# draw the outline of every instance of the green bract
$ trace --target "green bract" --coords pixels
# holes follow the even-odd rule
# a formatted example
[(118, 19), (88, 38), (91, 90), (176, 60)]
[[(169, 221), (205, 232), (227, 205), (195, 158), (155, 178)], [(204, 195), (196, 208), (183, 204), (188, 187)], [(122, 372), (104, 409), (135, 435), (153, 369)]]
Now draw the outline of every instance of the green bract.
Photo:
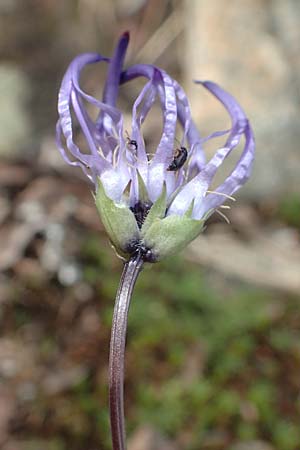
[(135, 217), (131, 210), (125, 204), (117, 204), (106, 195), (104, 188), (100, 179), (98, 181), (98, 189), (95, 198), (96, 206), (100, 215), (103, 224), (117, 252), (123, 256), (123, 254), (127, 254), (127, 246), (131, 241), (140, 239), (140, 234)]
[(128, 259), (134, 254), (139, 252), (145, 256), (145, 260), (151, 262), (159, 261), (168, 256), (173, 254), (182, 249), (198, 235), (203, 230), (204, 220), (196, 220), (190, 217), (190, 212), (192, 209), (193, 201), (191, 207), (184, 216), (172, 215), (166, 217), (167, 205), (167, 197), (165, 183), (163, 186), (162, 193), (156, 201), (151, 207), (141, 227), (139, 229), (135, 216), (129, 207), (123, 203), (116, 203), (107, 196), (99, 178), (97, 193), (95, 197), (96, 205), (103, 224), (117, 253), (124, 258)]
[[(143, 236), (143, 241), (146, 247), (150, 248), (158, 261), (181, 250), (190, 242), (197, 237), (203, 228), (203, 221), (193, 219), (183, 216), (172, 215), (161, 219), (157, 219), (153, 221), (153, 223)], [(141, 231), (143, 235), (143, 227)]]

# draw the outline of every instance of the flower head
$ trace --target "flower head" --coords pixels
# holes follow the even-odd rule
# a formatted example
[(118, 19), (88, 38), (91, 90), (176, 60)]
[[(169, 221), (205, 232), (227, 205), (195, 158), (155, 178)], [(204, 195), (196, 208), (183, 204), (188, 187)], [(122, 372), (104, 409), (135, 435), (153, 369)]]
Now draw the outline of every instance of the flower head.
[[(80, 167), (95, 186), (95, 200), (103, 223), (117, 252), (126, 259), (137, 253), (142, 254), (144, 260), (154, 262), (182, 248), (200, 233), (206, 219), (246, 182), (251, 172), (255, 145), (251, 126), (242, 109), (233, 97), (211, 81), (197, 81), (222, 103), (231, 118), (231, 128), (223, 132), (216, 132), (204, 139), (200, 135), (192, 119), (188, 100), (181, 86), (163, 70), (153, 65), (137, 64), (123, 70), (123, 64), (130, 34), (124, 33), (119, 40), (112, 58), (107, 58), (95, 53), (81, 54), (73, 60), (67, 70), (60, 88), (58, 104), (59, 117), (56, 131), (58, 147), (65, 161), (71, 165)], [(124, 130), (123, 116), (117, 105), (119, 86), (139, 77), (146, 78), (146, 82), (133, 105), (130, 137)], [(80, 88), (80, 74), (84, 66), (101, 62), (109, 66), (101, 102)], [(156, 100), (159, 101), (163, 117), (162, 132), (159, 143), (153, 156), (148, 154), (141, 128)], [(244, 146), (239, 159), (229, 176), (211, 193), (210, 188), (215, 175), (224, 161), (238, 145), (244, 137)], [(225, 143), (207, 163), (203, 150), (203, 141), (226, 134)], [(74, 127), (79, 125), (88, 151), (85, 151), (76, 144), (74, 136)], [(97, 109), (97, 119), (90, 118), (90, 105)], [(182, 131), (179, 144), (175, 136), (179, 124)]]

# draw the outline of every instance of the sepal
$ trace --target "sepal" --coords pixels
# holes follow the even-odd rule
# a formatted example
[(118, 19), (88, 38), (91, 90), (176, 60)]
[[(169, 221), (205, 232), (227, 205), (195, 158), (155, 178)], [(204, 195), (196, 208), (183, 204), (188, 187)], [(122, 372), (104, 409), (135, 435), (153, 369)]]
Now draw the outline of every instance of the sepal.
[(204, 224), (204, 220), (196, 220), (186, 216), (171, 215), (163, 219), (155, 219), (144, 234), (142, 228), (143, 241), (146, 247), (151, 249), (151, 250), (157, 262), (158, 261), (183, 249), (186, 245), (197, 237), (203, 229)]
[(151, 208), (143, 224), (141, 231), (142, 236), (144, 236), (145, 235), (147, 231), (156, 220), (165, 217), (166, 210), (167, 206), (167, 193), (166, 186), (165, 182), (164, 182), (161, 194), (160, 195), (154, 203)]
[(109, 236), (111, 241), (117, 252), (123, 256), (127, 253), (128, 246), (132, 241), (136, 241), (140, 239), (140, 232), (134, 215), (130, 209), (123, 204), (116, 203), (107, 196), (100, 178), (98, 180), (98, 187), (95, 199), (96, 206), (103, 224)]

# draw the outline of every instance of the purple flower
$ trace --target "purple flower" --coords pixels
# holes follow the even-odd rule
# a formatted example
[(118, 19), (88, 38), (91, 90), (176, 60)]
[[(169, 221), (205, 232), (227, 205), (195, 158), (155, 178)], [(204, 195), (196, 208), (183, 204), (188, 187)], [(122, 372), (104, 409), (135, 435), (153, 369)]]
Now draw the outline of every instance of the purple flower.
[[(216, 132), (204, 139), (200, 135), (191, 117), (189, 102), (181, 86), (163, 70), (153, 65), (136, 64), (123, 71), (123, 64), (130, 34), (124, 33), (121, 37), (111, 59), (95, 53), (81, 54), (71, 62), (63, 79), (59, 94), (58, 107), (59, 117), (56, 130), (58, 148), (67, 163), (80, 167), (95, 186), (97, 207), (104, 225), (117, 252), (126, 259), (137, 252), (143, 255), (144, 260), (156, 261), (182, 248), (199, 234), (206, 219), (246, 182), (251, 172), (255, 145), (251, 126), (242, 109), (233, 97), (212, 81), (197, 81), (222, 103), (231, 118), (231, 129), (224, 132)], [(133, 104), (130, 137), (125, 134), (122, 112), (117, 108), (117, 102), (119, 86), (139, 77), (146, 78), (146, 83)], [(101, 102), (83, 91), (80, 85), (80, 75), (84, 66), (100, 62), (108, 63), (108, 72)], [(153, 156), (148, 155), (141, 128), (156, 99), (160, 104), (163, 117), (162, 132), (158, 146)], [(229, 176), (212, 193), (210, 187), (217, 170), (240, 142), (244, 137), (244, 148), (238, 161)], [(227, 134), (224, 144), (207, 163), (203, 147), (203, 141)], [(74, 129), (79, 126), (84, 139), (86, 151), (75, 143)], [(176, 138), (178, 123), (182, 131), (179, 144)], [(90, 114), (91, 107), (97, 110), (97, 117), (93, 120)]]

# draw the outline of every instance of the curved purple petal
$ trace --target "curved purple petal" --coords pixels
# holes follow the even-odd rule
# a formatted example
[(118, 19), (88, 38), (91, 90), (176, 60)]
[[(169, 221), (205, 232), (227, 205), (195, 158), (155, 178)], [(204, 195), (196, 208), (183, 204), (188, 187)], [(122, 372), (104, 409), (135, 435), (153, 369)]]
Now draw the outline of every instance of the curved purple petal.
[[(189, 102), (185, 93), (181, 86), (174, 80), (171, 81), (176, 95), (177, 113), (178, 119), (182, 126), (184, 131), (184, 134), (182, 140), (182, 145), (184, 142), (185, 136), (187, 136), (187, 140), (190, 146), (199, 143), (199, 149), (201, 153), (201, 158), (205, 163), (205, 156), (202, 148), (200, 144), (202, 140), (198, 131), (191, 117)], [(160, 69), (152, 65), (140, 64), (131, 67), (122, 72), (120, 82), (121, 84), (132, 80), (138, 77), (142, 76), (153, 80), (157, 70), (159, 74), (165, 72)], [(162, 103), (162, 108), (165, 109), (164, 105)], [(169, 140), (172, 139), (171, 135)]]
[[(158, 86), (162, 84), (163, 92), (161, 91), (162, 110), (170, 112), (166, 101), (169, 100), (170, 96), (166, 96), (166, 88), (171, 85), (171, 96), (174, 102), (174, 90), (176, 97), (176, 113), (178, 107), (178, 117), (183, 127), (185, 134), (187, 134), (187, 132), (190, 127), (191, 118), (189, 104), (186, 96), (183, 90), (177, 82), (169, 77), (164, 71), (152, 65), (138, 64), (139, 65), (132, 66), (122, 73), (120, 82), (123, 83), (130, 81), (138, 77), (145, 77), (151, 80), (152, 79), (156, 78), (156, 83)], [(193, 132), (197, 133), (196, 128)], [(171, 135), (169, 140), (173, 139)]]
[[(232, 124), (232, 129), (224, 147), (218, 150), (202, 171), (197, 177), (205, 179), (211, 182), (218, 168), (224, 160), (238, 144), (242, 135), (244, 135), (246, 140), (243, 152), (235, 168), (227, 178), (216, 190), (220, 194), (209, 194), (199, 206), (194, 209), (194, 215), (197, 219), (210, 209), (221, 205), (226, 199), (226, 195), (229, 195), (236, 191), (246, 180), (250, 174), (254, 157), (254, 140), (253, 133), (245, 114), (241, 107), (231, 95), (214, 83), (206, 81), (201, 83), (220, 101), (221, 101), (231, 116)], [(221, 194), (225, 194), (223, 198)]]
[[(103, 103), (111, 106), (116, 107), (117, 99), (119, 90), (120, 78), (121, 73), (129, 40), (129, 32), (124, 32), (119, 39), (113, 55), (109, 61), (108, 72), (103, 92)], [(96, 121), (96, 127), (99, 131), (100, 136), (105, 130), (109, 137), (113, 134), (112, 130), (111, 117), (106, 115), (105, 109), (101, 109), (101, 110)]]
[(90, 159), (89, 155), (83, 154), (74, 142), (72, 120), (71, 105), (73, 106), (75, 115), (83, 128), (83, 132), (86, 138), (93, 156), (96, 161), (99, 159), (96, 169), (94, 163), (93, 166), (96, 172), (100, 172), (102, 167), (105, 167), (106, 163), (101, 157), (96, 149), (95, 144), (91, 136), (91, 130), (88, 128), (91, 126), (91, 122), (88, 118), (82, 103), (78, 98), (76, 91), (77, 85), (77, 79), (81, 70), (85, 65), (94, 62), (102, 61), (102, 56), (94, 53), (81, 55), (74, 59), (70, 65), (63, 79), (59, 94), (58, 105), (59, 121), (60, 125), (57, 129), (58, 133), (62, 133), (66, 140), (66, 145), (71, 154), (85, 165), (89, 165)]
[[(175, 189), (176, 181), (174, 173), (166, 170), (173, 158), (175, 137), (177, 120), (177, 114), (180, 115), (181, 122), (184, 129), (184, 134), (188, 133), (191, 121), (188, 102), (182, 88), (163, 71), (154, 66), (139, 64), (131, 67), (122, 73), (121, 78), (121, 84), (141, 76), (152, 79), (159, 96), (164, 119), (164, 124), (161, 139), (155, 153), (148, 170), (148, 189), (151, 200), (155, 201), (160, 194), (165, 180), (168, 194), (169, 196)], [(177, 111), (177, 105), (180, 105), (180, 111)]]
[(249, 123), (248, 123), (245, 130), (245, 146), (241, 156), (236, 166), (231, 173), (223, 183), (217, 188), (214, 190), (221, 195), (215, 194), (208, 194), (205, 198), (202, 205), (202, 209), (204, 213), (212, 209), (215, 209), (221, 205), (226, 199), (225, 195), (222, 198), (222, 194), (231, 195), (235, 193), (248, 179), (251, 173), (254, 159), (255, 144), (253, 132)]
[(174, 82), (163, 70), (151, 65), (141, 64), (137, 64), (122, 72), (120, 82), (124, 83), (138, 77), (145, 77), (149, 79), (153, 79), (157, 87), (158, 93), (160, 97), (164, 120), (163, 133), (152, 162), (153, 164), (160, 163), (166, 166), (168, 161), (172, 156), (176, 129), (177, 115), (177, 106)]
[(89, 117), (85, 109), (85, 119), (89, 121), (93, 132), (94, 138), (99, 141), (99, 144), (104, 151), (105, 155), (116, 147), (116, 140), (112, 139), (114, 135), (117, 135), (118, 140), (122, 135), (123, 131), (123, 118), (121, 112), (115, 107), (107, 104), (99, 100), (83, 91), (80, 86), (79, 83), (80, 74), (85, 65), (100, 61), (109, 62), (109, 59), (96, 54), (83, 54), (76, 58), (70, 65), (71, 78), (74, 88), (84, 100), (99, 109), (99, 114), (104, 113), (104, 119), (102, 123), (102, 128), (101, 133), (98, 129), (97, 121), (94, 123)]
[[(178, 118), (183, 128), (184, 132), (183, 137), (181, 141), (181, 145), (183, 145), (186, 137), (190, 129), (192, 120), (191, 118), (191, 114), (189, 102), (185, 93), (181, 86), (176, 82), (178, 81), (173, 80), (173, 85), (175, 90), (177, 102), (177, 110)], [(180, 113), (179, 110), (179, 106), (180, 108)]]
[[(62, 82), (59, 94), (58, 109), (60, 126), (56, 128), (58, 133), (63, 133), (66, 140), (66, 146), (70, 153), (76, 158), (85, 166), (91, 167), (92, 179), (94, 180), (105, 170), (111, 170), (113, 158), (112, 154), (116, 147), (116, 141), (122, 143), (124, 149), (123, 128), (123, 120), (122, 115), (118, 109), (105, 103), (100, 101), (84, 92), (79, 85), (80, 74), (83, 68), (88, 64), (95, 63), (102, 61), (106, 62), (109, 60), (95, 53), (89, 53), (80, 55), (74, 59), (68, 68)], [(110, 124), (105, 133), (99, 133), (95, 124), (90, 117), (83, 102), (83, 100), (97, 107), (100, 111), (105, 112), (106, 118), (110, 118)], [(73, 112), (81, 128), (83, 134), (86, 139), (91, 155), (83, 153), (74, 142), (72, 119)], [(58, 136), (59, 147), (61, 152), (63, 148), (60, 136)], [(111, 136), (116, 134), (116, 139)], [(67, 157), (66, 161), (72, 161)], [(82, 168), (82, 164), (78, 165)], [(102, 149), (100, 152), (99, 147)]]
[(201, 142), (204, 143), (208, 141), (209, 140), (226, 135), (227, 134), (232, 130), (230, 129), (226, 130), (218, 131), (212, 133), (205, 137), (201, 139)]
[[(67, 70), (62, 82), (58, 101), (59, 120), (57, 124), (57, 145), (63, 157), (69, 164), (80, 167), (89, 178), (96, 183), (96, 178), (100, 176), (108, 196), (114, 200), (120, 201), (124, 191), (131, 181), (129, 203), (133, 207), (139, 200), (138, 172), (142, 177), (146, 186), (150, 200), (154, 202), (160, 194), (165, 182), (169, 204), (167, 214), (183, 215), (193, 202), (192, 218), (202, 219), (208, 211), (212, 211), (219, 206), (246, 181), (250, 174), (254, 155), (254, 141), (253, 134), (245, 113), (233, 97), (216, 84), (209, 81), (199, 82), (224, 105), (231, 118), (231, 130), (217, 131), (204, 138), (200, 134), (192, 119), (188, 100), (182, 87), (164, 71), (153, 65), (137, 64), (122, 71), (130, 34), (124, 33), (119, 40), (111, 60), (95, 53), (83, 54), (74, 59)], [(144, 77), (148, 80), (134, 102), (132, 110), (132, 127), (130, 136), (124, 137), (122, 112), (116, 107), (119, 86), (138, 77)], [(80, 73), (87, 64), (102, 62), (108, 63), (108, 73), (101, 101), (83, 91), (80, 85)], [(146, 150), (141, 128), (156, 99), (159, 100), (163, 118), (162, 134), (154, 156), (149, 158)], [(244, 148), (237, 164), (230, 174), (214, 193), (207, 192), (217, 171), (224, 161), (239, 143), (241, 138), (245, 139)], [(229, 134), (223, 147), (218, 149), (213, 157), (206, 163), (203, 145), (205, 141), (225, 135)], [(89, 153), (85, 153), (74, 142), (73, 130), (75, 117), (75, 124), (79, 124), (87, 145)], [(177, 160), (176, 150), (183, 146), (187, 148), (188, 156), (187, 161)], [(99, 116), (94, 121), (89, 114), (89, 105), (96, 107)], [(177, 142), (176, 131), (178, 122), (182, 128), (182, 134)], [(175, 170), (167, 170), (171, 162), (175, 164)]]
[(68, 68), (65, 76), (70, 79), (75, 89), (86, 101), (95, 106), (106, 113), (110, 116), (114, 123), (118, 123), (121, 119), (122, 115), (120, 111), (117, 108), (102, 101), (97, 100), (96, 98), (88, 94), (82, 90), (79, 84), (80, 75), (83, 68), (88, 64), (100, 62), (109, 62), (109, 58), (105, 58), (100, 55), (91, 53), (92, 54), (82, 54), (75, 58)]
[[(139, 169), (141, 174), (144, 172), (144, 168), (148, 166), (148, 159), (141, 130), (141, 126), (144, 121), (154, 102), (157, 94), (157, 90), (152, 78), (142, 89), (139, 95), (135, 101), (133, 106), (132, 115), (132, 137), (137, 143), (137, 152), (136, 165)], [(140, 110), (138, 111), (139, 106)]]
[(88, 170), (88, 166), (89, 156), (87, 155), (82, 155), (79, 150), (77, 146), (74, 151), (78, 151), (79, 156), (78, 157), (78, 161), (74, 161), (70, 160), (62, 142), (62, 134), (63, 136), (60, 120), (58, 120), (56, 124), (56, 144), (63, 158), (68, 164), (73, 166), (76, 167), (80, 167), (88, 178), (92, 181), (94, 181)]
[(116, 106), (117, 99), (119, 88), (120, 81), (120, 77), (122, 70), (126, 52), (129, 42), (129, 32), (124, 32), (119, 39), (118, 43), (116, 47), (113, 55), (109, 63), (108, 72), (103, 92), (103, 102), (107, 104), (112, 106)]

